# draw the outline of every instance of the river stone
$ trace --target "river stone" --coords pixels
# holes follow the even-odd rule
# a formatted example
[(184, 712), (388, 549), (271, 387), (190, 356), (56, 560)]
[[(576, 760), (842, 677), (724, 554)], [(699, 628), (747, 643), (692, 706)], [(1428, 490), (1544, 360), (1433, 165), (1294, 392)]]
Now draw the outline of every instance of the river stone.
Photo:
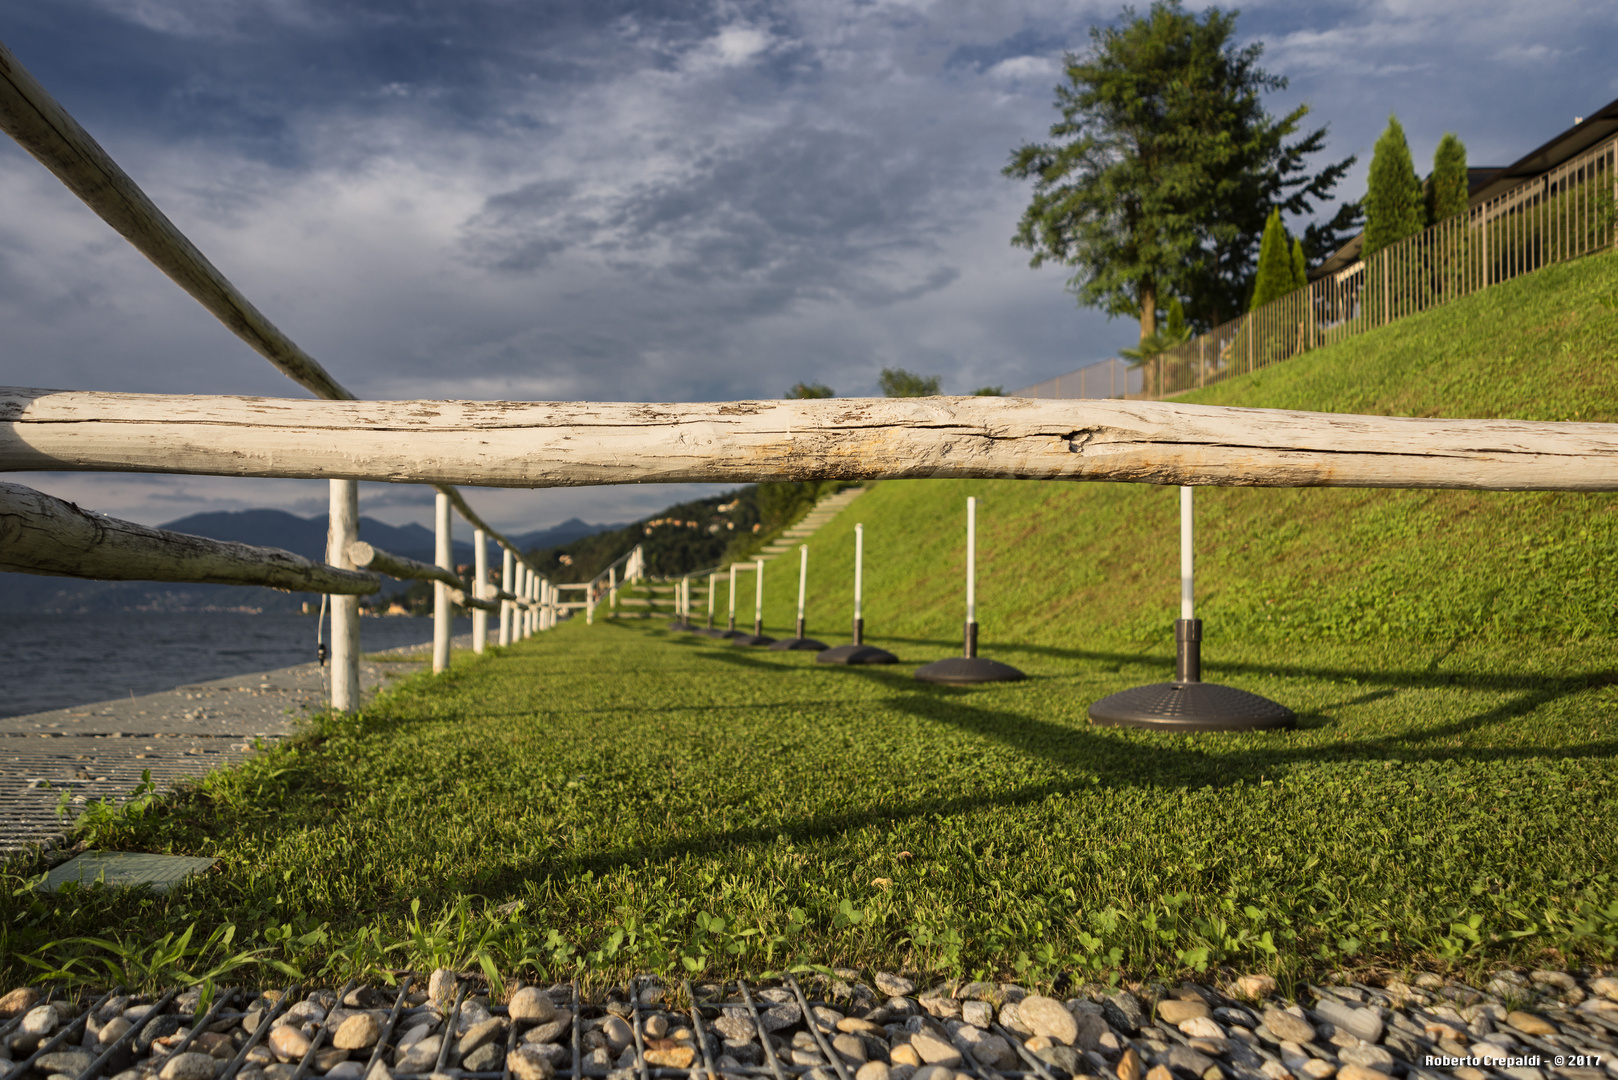
[(795, 1025), (802, 1017), (801, 1008), (794, 1002), (782, 1002), (760, 1012), (760, 1021), (766, 1032), (774, 1032)]
[(954, 1080), (955, 1071), (947, 1065), (929, 1065), (916, 1070), (913, 1080)]
[(363, 1062), (352, 1060), (348, 1060), (335, 1065), (325, 1073), (326, 1080), (360, 1080), (364, 1075), (365, 1067)]
[(633, 1044), (634, 1040), (634, 1033), (628, 1023), (618, 1016), (608, 1016), (602, 1023), (601, 1030), (608, 1040), (608, 1046), (611, 1052), (615, 1055), (622, 1053), (624, 1049)]
[(433, 1022), (425, 1022), (409, 1028), (405, 1035), (397, 1040), (396, 1051), (402, 1052), (425, 1039), (433, 1033)]
[(1530, 1035), (1538, 1036), (1559, 1034), (1559, 1028), (1547, 1020), (1537, 1015), (1520, 1011), (1516, 1011), (1508, 1014), (1505, 1021), (1518, 1030)]
[(923, 1031), (911, 1035), (910, 1044), (925, 1064), (932, 1065), (943, 1064), (953, 1066), (961, 1063), (961, 1054), (954, 1045), (930, 1031)]
[(428, 992), (428, 1004), (446, 1016), (452, 1008), (457, 988), (457, 977), (454, 971), (441, 968), (433, 971), (429, 977)]
[(442, 1043), (442, 1035), (429, 1035), (401, 1050), (396, 1056), (395, 1067), (396, 1071), (410, 1073), (428, 1072), (435, 1068)]
[(1143, 1070), (1142, 1062), (1138, 1053), (1134, 1048), (1130, 1047), (1123, 1052), (1116, 1066), (1115, 1073), (1119, 1080), (1140, 1080)]
[(268, 1047), (282, 1062), (300, 1060), (309, 1049), (310, 1041), (297, 1027), (289, 1025), (279, 1025), (272, 1029), (267, 1038)]
[(1120, 992), (1106, 996), (1102, 1001), (1103, 1015), (1109, 1024), (1126, 1034), (1134, 1033), (1146, 1024), (1147, 1018), (1138, 1000), (1129, 992)]
[(293, 1080), (297, 1070), (297, 1065), (293, 1063), (274, 1063), (263, 1068), (261, 1074), (264, 1080)]
[(11, 1019), (34, 1008), (41, 997), (40, 991), (32, 987), (21, 987), (11, 991), (0, 998), (0, 1019)]
[(1337, 1027), (1369, 1043), (1377, 1043), (1381, 1038), (1384, 1028), (1382, 1018), (1374, 1009), (1350, 1007), (1328, 998), (1318, 1002), (1315, 1008), (1316, 1015)]
[(994, 1006), (987, 1000), (970, 1000), (962, 1002), (961, 1013), (963, 1022), (979, 1028), (987, 1029), (993, 1021), (994, 1013)]
[(1018, 1014), (1023, 1023), (1035, 1033), (1065, 1045), (1072, 1045), (1077, 1035), (1077, 1025), (1073, 1016), (1062, 1003), (1054, 999), (1038, 995), (1030, 995), (1017, 1005)]
[(565, 1033), (571, 1030), (572, 1016), (571, 1010), (559, 1009), (556, 1018), (548, 1022), (538, 1024), (528, 1029), (523, 1036), (524, 1042), (549, 1044), (554, 1043)]
[(1216, 1064), (1213, 1059), (1187, 1046), (1171, 1045), (1167, 1054), (1167, 1062), (1171, 1067), (1185, 1070), (1201, 1077), (1208, 1069)]
[(1008, 1070), (1014, 1067), (1017, 1061), (1017, 1055), (1005, 1039), (998, 1035), (990, 1034), (979, 1039), (970, 1046), (969, 1052), (978, 1062), (990, 1068), (1000, 1070)]
[(97, 1043), (104, 1048), (110, 1046), (130, 1030), (134, 1025), (122, 1016), (116, 1016), (102, 1025), (97, 1035)]
[(1019, 1003), (1009, 1002), (1002, 1006), (999, 1012), (999, 1020), (1000, 1024), (1015, 1033), (1026, 1038), (1033, 1035), (1032, 1029), (1028, 1027), (1021, 1018)]
[(1290, 1013), (1270, 1006), (1264, 1010), (1263, 1025), (1280, 1040), (1301, 1043), (1311, 1042), (1316, 1036), (1315, 1028), (1306, 1021)]
[[(82, 1050), (59, 1050), (54, 1052), (43, 1054), (34, 1063), (34, 1070), (46, 1073), (64, 1073), (75, 1076), (85, 1071), (94, 1060), (91, 1054)], [(211, 1064), (209, 1078), (211, 1080)]]
[(1344, 1065), (1356, 1065), (1386, 1074), (1392, 1073), (1394, 1066), (1394, 1058), (1387, 1050), (1379, 1046), (1367, 1043), (1357, 1047), (1341, 1049), (1338, 1053), (1338, 1059)]
[(1211, 1009), (1201, 1000), (1189, 1000), (1167, 999), (1158, 1003), (1156, 1012), (1159, 1018), (1171, 1025), (1176, 1027), (1189, 1020), (1211, 1018)]
[(1099, 1015), (1087, 1012), (1072, 1013), (1075, 1024), (1075, 1037), (1073, 1045), (1080, 1051), (1094, 1051), (1100, 1047), (1102, 1037), (1109, 1034), (1111, 1029)]
[(475, 1025), (466, 1032), (457, 1043), (455, 1050), (462, 1057), (495, 1040), (503, 1033), (505, 1025), (500, 1019), (492, 1018)]
[(1275, 992), (1277, 988), (1276, 979), (1266, 974), (1251, 974), (1239, 977), (1235, 982), (1235, 990), (1237, 995), (1243, 998), (1256, 1001), (1263, 1000)]
[(835, 1035), (830, 1041), (833, 1051), (841, 1057), (846, 1064), (863, 1064), (868, 1058), (863, 1040), (857, 1035), (844, 1033)]
[(381, 1035), (382, 1024), (376, 1017), (369, 1013), (362, 1012), (353, 1014), (343, 1021), (332, 1037), (332, 1046), (348, 1050), (367, 1048), (373, 1046)]
[[(756, 1035), (756, 1028), (743, 1009), (728, 1009), (711, 1024), (725, 1039), (735, 1041), (749, 1041)], [(652, 1033), (649, 1019), (645, 1029), (648, 1037), (660, 1037)]]
[(1178, 1024), (1178, 1028), (1182, 1033), (1191, 1038), (1214, 1039), (1225, 1039), (1225, 1033), (1218, 1023), (1208, 1017), (1195, 1017)]
[(888, 1065), (880, 1061), (867, 1061), (855, 1072), (855, 1080), (890, 1080), (890, 1070)]
[[(159, 1074), (160, 1080), (213, 1080), (217, 1060), (208, 1054), (193, 1052), (186, 1052), (174, 1056), (165, 1061)], [(75, 1075), (83, 1071), (83, 1068), (70, 1070)], [(86, 1060), (84, 1068), (87, 1068), (90, 1062)], [(83, 1055), (88, 1059), (89, 1055)]]
[(905, 997), (911, 995), (915, 989), (914, 983), (895, 974), (879, 971), (875, 975), (873, 980), (878, 990), (888, 997)]
[(547, 1023), (555, 1019), (557, 1011), (549, 995), (537, 987), (524, 987), (515, 993), (508, 1004), (508, 1013), (513, 1021), (527, 1023)]
[(550, 1059), (534, 1052), (532, 1047), (524, 1047), (517, 1049), (507, 1060), (511, 1075), (518, 1080), (552, 1080), (555, 1074), (555, 1068)]
[(918, 1052), (909, 1042), (894, 1043), (890, 1051), (889, 1058), (892, 1066), (904, 1066), (912, 1068), (919, 1068), (923, 1063)]
[(497, 1072), (502, 1070), (505, 1057), (505, 1048), (500, 1043), (491, 1041), (484, 1043), (462, 1058), (461, 1069), (468, 1072)]
[[(698, 1055), (694, 1047), (681, 1044), (672, 1044), (664, 1048), (647, 1050), (644, 1056), (648, 1065), (660, 1067), (683, 1069), (690, 1068)], [(669, 1040), (658, 1040), (666, 1044)]]
[(544, 1058), (549, 1061), (555, 1067), (560, 1067), (571, 1062), (571, 1056), (570, 1047), (557, 1043), (532, 1043), (522, 1048), (526, 1053)]
[[(1336, 1074), (1339, 1080), (1386, 1080), (1386, 1073), (1360, 1065), (1351, 1063), (1345, 1063), (1339, 1067)], [(1461, 1069), (1455, 1069), (1451, 1071), (1458, 1077), (1462, 1076)]]
[(56, 1005), (48, 1004), (31, 1008), (24, 1015), (19, 1027), (20, 1034), (36, 1036), (47, 1035), (54, 1031), (60, 1021), (60, 1015)]

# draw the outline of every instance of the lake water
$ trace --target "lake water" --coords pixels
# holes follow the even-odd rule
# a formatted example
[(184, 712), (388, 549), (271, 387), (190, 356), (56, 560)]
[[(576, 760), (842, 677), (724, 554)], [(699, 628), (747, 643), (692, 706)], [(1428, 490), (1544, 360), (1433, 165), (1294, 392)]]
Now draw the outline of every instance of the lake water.
[[(317, 618), (310, 616), (218, 612), (191, 614), (128, 613), (97, 615), (6, 614), (0, 624), (0, 716), (13, 716), (174, 689), (178, 685), (280, 668), (316, 660)], [(397, 617), (361, 619), (361, 647), (367, 652), (427, 642), (432, 639), (432, 619)], [(458, 619), (455, 633), (470, 632), (471, 619)]]

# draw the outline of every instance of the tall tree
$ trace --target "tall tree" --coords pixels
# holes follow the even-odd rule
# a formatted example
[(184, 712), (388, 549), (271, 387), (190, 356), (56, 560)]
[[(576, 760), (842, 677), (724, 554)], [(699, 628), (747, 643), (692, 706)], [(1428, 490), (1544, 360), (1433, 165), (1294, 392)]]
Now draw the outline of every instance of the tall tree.
[(1294, 237), (1291, 255), (1292, 262), (1293, 290), (1307, 288), (1308, 282), (1307, 259), (1301, 239)]
[(885, 397), (913, 397), (936, 396), (940, 393), (940, 376), (923, 376), (898, 368), (893, 369), (883, 368), (879, 375), (879, 385)]
[(1388, 126), (1375, 145), (1368, 173), (1368, 188), (1365, 203), (1366, 221), (1362, 256), (1368, 257), (1422, 230), (1425, 214), (1421, 184), (1416, 175), (1405, 134), (1396, 117), (1390, 114)]
[(800, 382), (790, 388), (783, 397), (787, 399), (809, 399), (830, 398), (835, 396), (834, 391), (826, 385), (816, 382)]
[(1469, 192), (1466, 148), (1454, 133), (1445, 133), (1435, 150), (1433, 170), (1426, 184), (1426, 224), (1432, 225), (1466, 211), (1469, 207), (1468, 196)]
[[(1118, 26), (1092, 29), (1090, 50), (1066, 56), (1066, 82), (1056, 88), (1056, 105), (1063, 118), (1050, 129), (1051, 142), (1028, 144), (1015, 151), (1005, 175), (1034, 181), (1034, 194), (1012, 242), (1033, 251), (1031, 266), (1050, 260), (1076, 268), (1068, 284), (1081, 304), (1139, 320), (1142, 343), (1155, 333), (1159, 310), (1168, 296), (1186, 297), (1193, 322), (1207, 327), (1237, 312), (1250, 291), (1255, 250), (1269, 207), (1278, 204), (1287, 215), (1310, 215), (1353, 164), (1352, 158), (1309, 175), (1305, 160), (1324, 145), (1324, 126), (1290, 143), (1309, 107), (1303, 105), (1279, 120), (1266, 113), (1260, 94), (1284, 88), (1287, 81), (1258, 67), (1263, 45), (1232, 46), (1236, 15), (1209, 7), (1200, 19), (1175, 0), (1156, 0), (1145, 17), (1125, 7)], [(1329, 251), (1335, 233), (1354, 224), (1356, 209), (1351, 205), (1305, 240)]]
[(1254, 310), (1294, 290), (1294, 266), (1285, 229), (1282, 225), (1279, 208), (1273, 208), (1263, 231), (1253, 293), (1249, 310)]

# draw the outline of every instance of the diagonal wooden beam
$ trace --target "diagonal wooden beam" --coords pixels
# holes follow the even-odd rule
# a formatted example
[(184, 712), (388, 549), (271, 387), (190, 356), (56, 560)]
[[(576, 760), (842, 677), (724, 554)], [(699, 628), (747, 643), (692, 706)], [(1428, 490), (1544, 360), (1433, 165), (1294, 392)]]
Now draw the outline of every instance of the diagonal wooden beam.
[(74, 504), (19, 485), (0, 483), (0, 570), (43, 575), (110, 580), (138, 580), (264, 586), (286, 590), (345, 595), (368, 595), (379, 590), (380, 580), (375, 574), (336, 568), (278, 549), (216, 540), (149, 527), (84, 511)]

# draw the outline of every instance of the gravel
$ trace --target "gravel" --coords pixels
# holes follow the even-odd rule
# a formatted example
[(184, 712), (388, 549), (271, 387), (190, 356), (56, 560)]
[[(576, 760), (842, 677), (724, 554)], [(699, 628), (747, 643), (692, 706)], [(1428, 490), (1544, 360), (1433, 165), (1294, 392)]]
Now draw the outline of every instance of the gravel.
[(0, 1080), (511, 1080), (547, 1080), (579, 1074), (619, 1080), (706, 1080), (783, 1075), (829, 1080), (1302, 1080), (1618, 1080), (1618, 979), (1605, 972), (1497, 971), (1479, 988), (1431, 975), (1374, 986), (1347, 982), (1301, 988), (1299, 1000), (1284, 1000), (1269, 977), (1249, 974), (1216, 986), (1078, 987), (1066, 1001), (1007, 983), (945, 983), (916, 994), (917, 979), (894, 973), (838, 970), (834, 979), (805, 987), (809, 1020), (792, 984), (750, 987), (757, 1011), (747, 1008), (737, 987), (697, 986), (698, 1016), (693, 1018), (683, 988), (647, 980), (578, 1003), (572, 985), (519, 987), (508, 1006), (490, 1001), (478, 982), (441, 970), (403, 999), (386, 988), (315, 990), (283, 1004), (278, 991), (230, 996), (199, 1022), (195, 992), (162, 1002), (122, 996), (89, 1006), (25, 987), (0, 996)]

